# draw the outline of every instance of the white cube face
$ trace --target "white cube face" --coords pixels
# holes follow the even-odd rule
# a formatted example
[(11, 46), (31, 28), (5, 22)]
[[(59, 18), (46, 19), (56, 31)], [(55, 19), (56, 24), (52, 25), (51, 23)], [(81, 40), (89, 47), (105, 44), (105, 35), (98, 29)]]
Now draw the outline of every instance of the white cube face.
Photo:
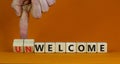
[(97, 43), (98, 49), (98, 53), (107, 53), (107, 43), (105, 42), (99, 42), (101, 43)]
[(86, 42), (77, 42), (77, 53), (86, 53)]
[(34, 39), (24, 39), (24, 51), (28, 53), (33, 52), (34, 52)]
[(24, 46), (34, 46), (34, 39), (24, 39)]
[(74, 42), (66, 42), (66, 53), (75, 53), (76, 51), (76, 43)]
[(65, 53), (65, 42), (56, 42), (56, 53)]
[(23, 43), (23, 39), (14, 39), (13, 44), (13, 46), (23, 46), (24, 42)]
[(34, 52), (37, 53), (44, 53), (45, 51), (45, 43), (43, 42), (36, 42), (34, 46)]
[(45, 52), (48, 53), (55, 53), (55, 43), (53, 42), (46, 42), (45, 45)]
[(91, 43), (87, 43), (87, 53), (96, 53), (97, 51), (97, 43), (89, 42)]
[(13, 44), (13, 52), (18, 52), (16, 53), (24, 52), (23, 47), (24, 46), (23, 39), (14, 39)]

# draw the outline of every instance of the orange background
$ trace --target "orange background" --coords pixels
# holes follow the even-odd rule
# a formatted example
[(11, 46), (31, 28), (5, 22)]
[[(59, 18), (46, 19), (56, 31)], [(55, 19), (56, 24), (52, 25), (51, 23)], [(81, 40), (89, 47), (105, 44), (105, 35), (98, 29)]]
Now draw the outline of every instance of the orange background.
[[(52, 63), (53, 60), (56, 64), (59, 60), (62, 60), (58, 63), (72, 63), (74, 62), (79, 63), (83, 62), (87, 60), (92, 62), (95, 63), (94, 60), (98, 63), (111, 63), (118, 62), (120, 63), (118, 60), (120, 60), (120, 15), (120, 0), (57, 0), (57, 3), (50, 8), (49, 12), (43, 14), (42, 18), (40, 19), (35, 19), (31, 16), (30, 15), (29, 22), (29, 33), (28, 37), (31, 38), (35, 39), (36, 42), (47, 41), (66, 41), (64, 42), (71, 41), (77, 41), (84, 42), (82, 41), (89, 42), (99, 42), (103, 41), (108, 42), (108, 53), (106, 54), (62, 54), (62, 56), (60, 57), (61, 54), (41, 54), (43, 55), (37, 54), (16, 54), (12, 52), (12, 43), (13, 39), (20, 38), (19, 31), (19, 17), (16, 16), (14, 11), (11, 7), (11, 4), (12, 0), (0, 0), (0, 62), (3, 63), (8, 61), (9, 62), (14, 62), (18, 63), (19, 62), (23, 63), (25, 62), (30, 63), (29, 60), (30, 62), (29, 58), (33, 58), (34, 59), (33, 62), (38, 63), (40, 62), (36, 61), (40, 58), (44, 58), (42, 59), (42, 63), (47, 63), (46, 59), (47, 61), (48, 59), (48, 63)], [(24, 59), (25, 57), (26, 61), (22, 59)], [(91, 56), (91, 55), (93, 55), (92, 59)]]

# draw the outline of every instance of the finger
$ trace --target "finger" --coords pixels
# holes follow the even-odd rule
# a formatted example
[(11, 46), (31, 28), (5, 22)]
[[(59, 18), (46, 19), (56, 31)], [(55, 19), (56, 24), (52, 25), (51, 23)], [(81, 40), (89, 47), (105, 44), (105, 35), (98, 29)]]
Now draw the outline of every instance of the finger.
[(49, 6), (53, 5), (56, 1), (57, 0), (47, 0), (47, 1), (49, 5)]
[(50, 9), (49, 8), (48, 4), (46, 0), (39, 0), (41, 5), (42, 11), (42, 12), (46, 12)]
[(32, 13), (33, 17), (38, 18), (40, 18), (42, 14), (41, 11), (41, 6), (39, 2), (39, 0), (32, 0)]
[(28, 12), (24, 10), (23, 9), (22, 15), (20, 21), (20, 35), (22, 39), (26, 39), (27, 38), (28, 30)]
[(22, 11), (21, 7), (23, 0), (13, 0), (11, 7), (12, 5), (12, 7), (15, 11), (17, 16), (20, 16), (21, 15), (21, 11)]

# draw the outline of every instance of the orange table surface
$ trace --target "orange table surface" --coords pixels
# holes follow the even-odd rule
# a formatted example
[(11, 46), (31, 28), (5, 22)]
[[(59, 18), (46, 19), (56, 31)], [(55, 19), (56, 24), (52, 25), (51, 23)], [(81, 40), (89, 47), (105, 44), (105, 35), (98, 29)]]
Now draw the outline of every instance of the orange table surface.
[(0, 52), (0, 63), (16, 63), (14, 64), (19, 63), (26, 63), (30, 64), (28, 63), (41, 64), (39, 63), (45, 64), (49, 64), (47, 63), (52, 64), (69, 64), (67, 63), (72, 64), (78, 64), (82, 63), (87, 64), (120, 64), (120, 52), (109, 52), (104, 54), (96, 53), (97, 54), (91, 53), (93, 54), (87, 53), (82, 54), (80, 53), (76, 53), (72, 54), (74, 53), (70, 54), (72, 53), (67, 54), (61, 53), (63, 54), (59, 53), (52, 53), (50, 54), (46, 53), (42, 54), (38, 53), (21, 53), (5, 52)]

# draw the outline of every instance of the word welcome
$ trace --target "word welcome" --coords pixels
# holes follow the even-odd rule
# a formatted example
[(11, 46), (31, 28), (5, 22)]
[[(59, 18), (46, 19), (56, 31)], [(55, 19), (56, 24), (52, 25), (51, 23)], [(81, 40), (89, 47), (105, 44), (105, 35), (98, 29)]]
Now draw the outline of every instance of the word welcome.
[(13, 44), (13, 51), (17, 53), (25, 52), (26, 53), (32, 53), (30, 52), (39, 53), (107, 53), (107, 43), (105, 42), (34, 42), (34, 39), (14, 39)]

